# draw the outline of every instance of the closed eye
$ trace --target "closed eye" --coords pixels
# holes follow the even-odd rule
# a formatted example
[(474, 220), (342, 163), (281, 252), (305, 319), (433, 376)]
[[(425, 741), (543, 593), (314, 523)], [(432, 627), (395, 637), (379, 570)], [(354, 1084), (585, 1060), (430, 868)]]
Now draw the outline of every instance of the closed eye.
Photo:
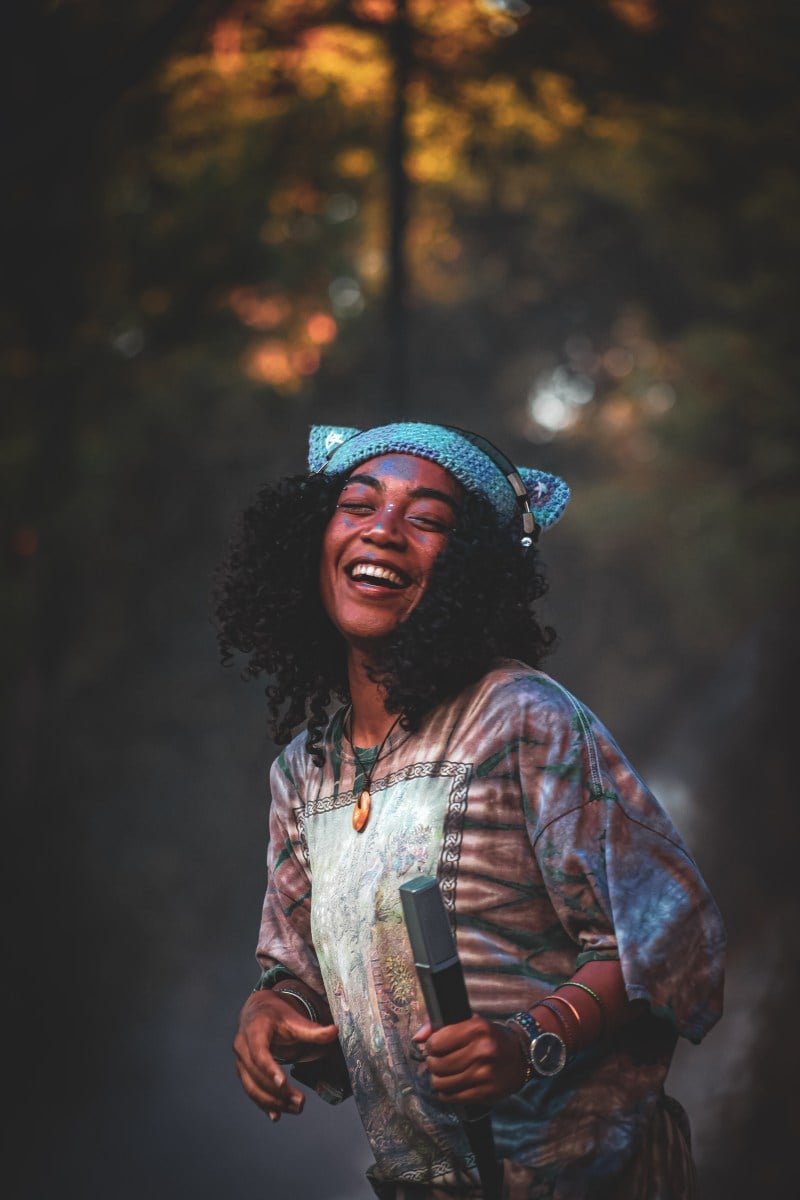
[(342, 501), (337, 504), (337, 509), (353, 513), (358, 515), (365, 514), (375, 511), (375, 506), (363, 500), (350, 500), (346, 501)]
[(447, 523), (437, 518), (421, 515), (413, 514), (409, 516), (409, 520), (418, 527), (428, 530), (439, 532), (450, 532), (452, 527)]

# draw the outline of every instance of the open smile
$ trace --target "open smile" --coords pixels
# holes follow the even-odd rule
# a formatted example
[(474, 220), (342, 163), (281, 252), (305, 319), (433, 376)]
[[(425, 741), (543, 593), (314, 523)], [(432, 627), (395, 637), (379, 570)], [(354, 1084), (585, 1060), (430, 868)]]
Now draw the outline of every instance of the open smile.
[(410, 586), (413, 581), (409, 575), (396, 567), (368, 560), (357, 560), (347, 565), (345, 569), (346, 574), (354, 583), (375, 589), (402, 590)]

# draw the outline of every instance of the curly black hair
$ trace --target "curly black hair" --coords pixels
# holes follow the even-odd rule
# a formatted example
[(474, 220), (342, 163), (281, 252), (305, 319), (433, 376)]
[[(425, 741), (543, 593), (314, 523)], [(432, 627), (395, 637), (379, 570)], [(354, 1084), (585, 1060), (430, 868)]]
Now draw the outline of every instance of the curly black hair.
[[(287, 743), (303, 720), (307, 722), (307, 749), (316, 763), (322, 763), (321, 741), (332, 699), (349, 700), (345, 643), (326, 615), (320, 598), (319, 569), (323, 536), (344, 481), (323, 476), (294, 476), (263, 488), (242, 515), (225, 558), (216, 572), (212, 597), (222, 664), (231, 665), (237, 652), (247, 656), (244, 678), (267, 676), (268, 730), (277, 744)], [(401, 713), (403, 727), (416, 730), (427, 712), (482, 676), (496, 657), (512, 657), (537, 667), (554, 644), (555, 631), (538, 623), (533, 608), (547, 587), (535, 547), (523, 554), (517, 532), (501, 527), (489, 503), (480, 497), (466, 492), (458, 507), (456, 524), (434, 566), (426, 590), (406, 620), (378, 648), (372, 675), (383, 687), (387, 711)]]

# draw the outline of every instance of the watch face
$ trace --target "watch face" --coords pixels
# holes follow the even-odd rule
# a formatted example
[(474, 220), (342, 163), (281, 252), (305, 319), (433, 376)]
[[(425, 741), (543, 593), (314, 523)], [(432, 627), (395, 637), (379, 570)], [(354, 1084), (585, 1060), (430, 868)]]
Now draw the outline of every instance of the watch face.
[(564, 1042), (557, 1034), (545, 1031), (535, 1038), (531, 1046), (531, 1063), (536, 1073), (542, 1076), (551, 1076), (556, 1074), (565, 1066), (566, 1056), (566, 1048)]

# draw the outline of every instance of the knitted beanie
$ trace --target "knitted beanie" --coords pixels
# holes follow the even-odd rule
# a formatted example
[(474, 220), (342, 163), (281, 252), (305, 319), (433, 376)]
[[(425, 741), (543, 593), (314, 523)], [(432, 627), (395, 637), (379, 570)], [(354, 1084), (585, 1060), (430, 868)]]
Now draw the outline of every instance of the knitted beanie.
[[(519, 501), (502, 467), (478, 445), (474, 444), (462, 431), (444, 426), (419, 422), (398, 422), (363, 431), (353, 427), (331, 426), (312, 426), (310, 431), (308, 463), (310, 472), (337, 476), (350, 472), (354, 467), (374, 457), (392, 453), (410, 454), (435, 462), (452, 474), (467, 490), (478, 494), (488, 500), (498, 517), (506, 524), (520, 513)], [(570, 497), (569, 485), (557, 476), (531, 468), (516, 468), (525, 488), (535, 521), (542, 529), (551, 526), (560, 518)]]

